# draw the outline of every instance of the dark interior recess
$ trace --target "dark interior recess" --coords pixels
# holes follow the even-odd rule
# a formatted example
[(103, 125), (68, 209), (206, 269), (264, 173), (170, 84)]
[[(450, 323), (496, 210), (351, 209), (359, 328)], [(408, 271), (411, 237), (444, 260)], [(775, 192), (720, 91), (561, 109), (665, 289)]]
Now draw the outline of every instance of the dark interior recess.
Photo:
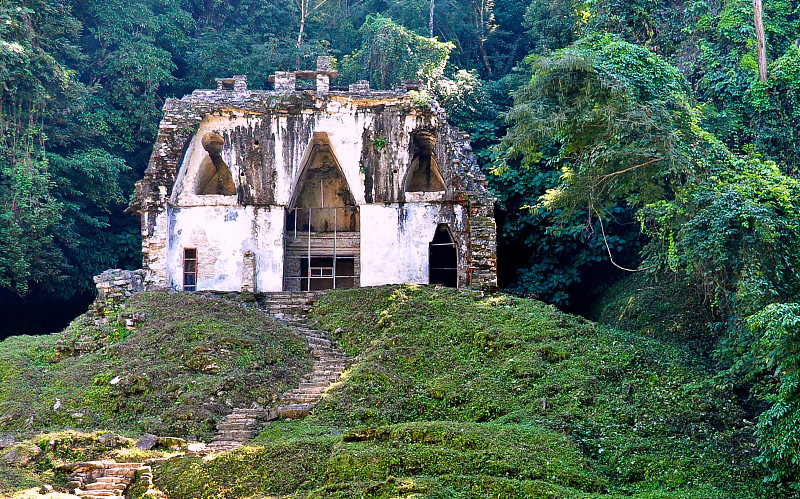
[(437, 228), (432, 241), (429, 245), (429, 261), (430, 276), (429, 280), (431, 284), (439, 284), (450, 287), (457, 287), (457, 257), (456, 246), (446, 225), (440, 224)]

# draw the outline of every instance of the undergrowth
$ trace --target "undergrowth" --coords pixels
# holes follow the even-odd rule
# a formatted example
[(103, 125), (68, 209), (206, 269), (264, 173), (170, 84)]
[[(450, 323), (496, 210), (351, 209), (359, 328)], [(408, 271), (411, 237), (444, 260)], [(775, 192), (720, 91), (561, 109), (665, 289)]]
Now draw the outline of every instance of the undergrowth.
[(195, 458), (168, 462), (156, 471), (156, 481), (173, 498), (295, 497), (534, 498), (594, 497), (689, 498), (769, 497), (775, 492), (760, 485), (764, 473), (754, 462), (753, 428), (732, 396), (714, 388), (711, 371), (702, 357), (676, 343), (619, 331), (564, 314), (536, 301), (473, 292), (405, 285), (329, 292), (317, 304), (312, 317), (349, 355), (360, 358), (305, 421), (283, 421), (269, 425), (251, 446), (208, 461)]
[[(248, 407), (255, 402), (269, 407), (282, 392), (298, 385), (301, 375), (310, 369), (311, 359), (303, 338), (258, 310), (227, 299), (200, 297), (177, 293), (155, 292), (136, 294), (98, 325), (89, 314), (79, 317), (62, 334), (36, 337), (11, 337), (0, 344), (0, 434), (13, 432), (32, 434), (38, 431), (67, 428), (112, 430), (136, 435), (146, 432), (207, 440), (212, 436), (217, 421), (234, 407)], [(59, 340), (63, 342), (92, 341), (105, 345), (96, 351), (77, 356), (58, 354), (56, 347)], [(129, 329), (120, 317), (122, 313), (143, 315), (143, 322)]]

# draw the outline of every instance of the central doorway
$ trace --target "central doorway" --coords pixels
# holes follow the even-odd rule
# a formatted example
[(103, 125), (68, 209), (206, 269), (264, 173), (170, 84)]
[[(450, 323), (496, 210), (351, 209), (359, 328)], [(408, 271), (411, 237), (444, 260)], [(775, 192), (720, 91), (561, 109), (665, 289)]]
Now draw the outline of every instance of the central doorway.
[(360, 221), (359, 210), (325, 134), (317, 134), (297, 184), (292, 202), (287, 212), (285, 230), (284, 291), (308, 291), (358, 287), (360, 270)]

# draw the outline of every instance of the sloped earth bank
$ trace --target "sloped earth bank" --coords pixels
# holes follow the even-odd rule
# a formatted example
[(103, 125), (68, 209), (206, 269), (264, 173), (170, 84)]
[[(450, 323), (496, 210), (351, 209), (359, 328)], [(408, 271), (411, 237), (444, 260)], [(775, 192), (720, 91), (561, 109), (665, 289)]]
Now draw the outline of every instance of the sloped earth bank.
[(713, 372), (700, 357), (682, 346), (609, 329), (559, 312), (539, 302), (467, 291), (410, 286), (335, 291), (323, 296), (311, 317), (349, 357), (359, 359), (305, 420), (273, 423), (251, 445), (208, 461), (198, 457), (173, 459), (155, 468), (155, 484), (175, 499), (197, 497), (630, 497), (773, 497), (776, 491), (763, 489), (752, 437), (753, 426), (727, 394), (714, 388)]
[[(209, 441), (214, 432), (217, 421), (235, 407), (250, 407), (253, 402), (269, 406), (282, 393), (297, 386), (303, 374), (311, 368), (312, 358), (304, 339), (292, 329), (271, 318), (253, 306), (220, 298), (208, 298), (178, 293), (157, 292), (136, 294), (101, 321), (90, 312), (79, 317), (62, 333), (46, 336), (9, 338), (0, 344), (0, 434), (30, 435), (36, 432), (66, 428), (119, 431), (136, 435), (146, 432)], [(87, 352), (77, 356), (76, 349)]]

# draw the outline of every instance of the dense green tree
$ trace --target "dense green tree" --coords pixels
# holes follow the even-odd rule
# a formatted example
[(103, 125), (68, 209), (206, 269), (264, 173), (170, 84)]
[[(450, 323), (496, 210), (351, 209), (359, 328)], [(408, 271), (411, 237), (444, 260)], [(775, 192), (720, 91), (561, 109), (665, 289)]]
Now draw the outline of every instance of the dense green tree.
[(432, 88), (437, 80), (442, 77), (453, 44), (444, 42), (418, 35), (387, 18), (377, 15), (369, 16), (360, 30), (363, 45), (351, 55), (344, 58), (340, 67), (343, 81), (350, 82), (366, 77), (375, 87), (383, 89), (391, 88), (404, 80), (419, 79)]
[(33, 290), (68, 296), (89, 286), (91, 276), (113, 260), (106, 251), (109, 247), (101, 243), (112, 207), (123, 201), (119, 184), (120, 175), (126, 168), (121, 159), (101, 151), (76, 152), (67, 158), (48, 151), (62, 149), (79, 141), (73, 134), (87, 127), (71, 124), (79, 120), (89, 98), (89, 89), (76, 80), (76, 74), (58, 61), (79, 62), (82, 58), (76, 45), (79, 25), (67, 6), (42, 3), (13, 7), (4, 2), (0, 7), (0, 73), (4, 82), (0, 92), (0, 132), (0, 245), (3, 249), (0, 259), (0, 286), (23, 295)]
[(689, 144), (688, 130), (692, 117), (685, 81), (679, 71), (646, 49), (611, 36), (593, 36), (579, 40), (569, 48), (533, 62), (533, 76), (530, 83), (517, 92), (514, 106), (508, 115), (513, 124), (505, 138), (509, 156), (522, 155), (527, 163), (537, 162), (542, 156), (542, 146), (550, 141), (560, 148), (550, 161), (561, 173), (558, 187), (549, 191), (543, 199), (544, 204), (563, 210), (564, 216), (570, 216), (577, 210), (586, 210), (593, 216), (604, 216), (604, 211), (614, 203), (623, 202), (635, 208), (665, 197), (671, 183), (679, 181), (687, 166), (681, 153)]
[(746, 104), (752, 106), (754, 117), (754, 149), (781, 164), (784, 170), (796, 176), (800, 173), (800, 49), (793, 44), (783, 56), (770, 65), (770, 78), (765, 82), (753, 82), (746, 96)]

